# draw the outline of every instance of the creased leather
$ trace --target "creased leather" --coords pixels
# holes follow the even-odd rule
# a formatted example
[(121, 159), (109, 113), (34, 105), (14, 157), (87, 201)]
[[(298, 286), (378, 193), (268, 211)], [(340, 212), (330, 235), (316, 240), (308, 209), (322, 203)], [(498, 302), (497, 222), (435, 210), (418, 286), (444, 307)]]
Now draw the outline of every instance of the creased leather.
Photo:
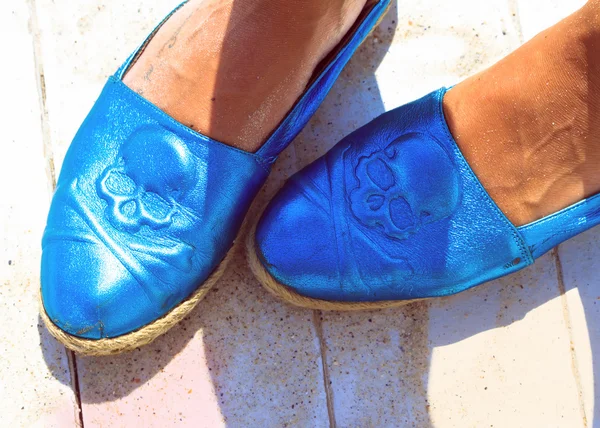
[(350, 56), (383, 12), (390, 0), (385, 0), (375, 5), (341, 52), (313, 83), (271, 137), (265, 149), (255, 154), (232, 148), (195, 132), (177, 122), (125, 86), (120, 80), (160, 24), (109, 80), (99, 98), (75, 137), (65, 157), (52, 202), (42, 243), (41, 289), (44, 309), (54, 323), (69, 334), (90, 339), (111, 338), (134, 331), (163, 316), (198, 289), (223, 259), (230, 248), (252, 201), (268, 175), (272, 162), (300, 131), (321, 102)]
[(371, 301), (412, 299), (449, 295), (518, 270), (532, 263), (533, 259), (522, 237), (489, 197), (461, 154), (448, 129), (442, 111), (444, 88), (419, 100), (384, 114), (345, 138), (323, 157), (293, 176), (270, 203), (257, 226), (256, 243), (259, 256), (268, 272), (279, 282), (308, 297), (333, 301)]
[(255, 156), (210, 140), (178, 124), (134, 93), (121, 82), (111, 78), (71, 145), (65, 158), (51, 207), (43, 240), (42, 273), (42, 293), (46, 312), (57, 325), (68, 332), (84, 337), (110, 337), (131, 331), (164, 314), (193, 292), (210, 274), (229, 250), (249, 206), (268, 174)]

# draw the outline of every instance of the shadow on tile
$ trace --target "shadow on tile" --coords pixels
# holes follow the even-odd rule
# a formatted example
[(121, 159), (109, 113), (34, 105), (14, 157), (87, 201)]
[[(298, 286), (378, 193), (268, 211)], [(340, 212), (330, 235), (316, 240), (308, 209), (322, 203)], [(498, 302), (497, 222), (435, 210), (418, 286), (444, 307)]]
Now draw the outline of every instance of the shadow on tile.
[[(56, 362), (64, 358), (64, 348), (49, 332), (46, 328), (43, 321), (38, 314), (37, 327), (40, 341), (40, 345), (44, 361), (52, 376), (62, 384), (71, 386), (71, 376), (66, 365), (63, 367), (58, 366)], [(62, 353), (62, 357), (58, 355)]]
[[(430, 398), (449, 393), (454, 399), (455, 394), (444, 390), (460, 380), (454, 378), (443, 381), (443, 376), (451, 376), (455, 371), (450, 362), (441, 362), (434, 374), (435, 384), (431, 384), (433, 350), (463, 341), (486, 331), (507, 326), (524, 318), (531, 311), (560, 296), (552, 257), (548, 254), (535, 265), (510, 277), (490, 282), (452, 297), (416, 303), (401, 308), (355, 313), (322, 313), (326, 347), (326, 355), (332, 384), (333, 398), (337, 421), (340, 426), (370, 426), (433, 426), (429, 412), (432, 405), (446, 405), (439, 402), (430, 403)], [(479, 380), (479, 375), (473, 375), (473, 381)], [(517, 342), (522, 344), (522, 338), (516, 337)], [(484, 350), (478, 348), (474, 352), (480, 353)], [(465, 355), (465, 363), (471, 358)], [(531, 364), (536, 364), (532, 355)]]
[[(600, 277), (598, 273), (600, 266), (600, 227), (597, 227), (568, 241), (560, 246), (560, 255), (569, 305), (571, 322), (574, 330), (575, 366), (580, 377), (581, 385), (585, 402), (586, 415), (589, 426), (600, 427), (600, 411), (597, 404), (600, 399), (597, 392), (597, 381), (600, 377), (600, 365), (596, 358), (600, 353)], [(588, 351), (591, 355), (591, 363), (588, 358)], [(585, 317), (580, 317), (581, 309)], [(589, 422), (593, 420), (593, 425)]]
[(510, 276), (486, 283), (454, 296), (451, 296), (431, 301), (435, 308), (437, 319), (432, 322), (430, 329), (430, 340), (432, 346), (443, 346), (461, 341), (479, 333), (496, 328), (505, 327), (524, 318), (527, 313), (553, 299), (561, 296), (557, 283), (557, 275), (552, 254), (546, 254), (533, 265)]

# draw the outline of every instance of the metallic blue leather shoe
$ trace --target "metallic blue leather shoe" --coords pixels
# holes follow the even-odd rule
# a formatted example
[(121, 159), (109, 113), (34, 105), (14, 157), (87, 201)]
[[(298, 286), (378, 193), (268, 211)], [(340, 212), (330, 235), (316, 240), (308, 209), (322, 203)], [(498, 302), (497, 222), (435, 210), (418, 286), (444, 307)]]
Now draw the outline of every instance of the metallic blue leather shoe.
[(348, 35), (320, 68), (301, 97), (257, 153), (250, 153), (228, 146), (198, 133), (179, 123), (127, 87), (121, 80), (162, 23), (108, 81), (99, 98), (75, 137), (66, 155), (52, 202), (44, 235), (41, 274), (42, 316), (51, 333), (68, 347), (78, 352), (98, 355), (122, 352), (150, 342), (183, 318), (207, 292), (224, 270), (225, 262), (251, 203), (264, 182), (275, 159), (302, 129), (322, 101), (346, 63), (386, 10), (390, 0), (370, 1)]
[(276, 295), (296, 305), (319, 309), (347, 310), (395, 306), (420, 299), (451, 295), (523, 268), (558, 244), (600, 223), (600, 194), (592, 197), (528, 225), (516, 227), (507, 219), (484, 189), (462, 155), (447, 126), (442, 109), (442, 102), (446, 89), (441, 89), (421, 99), (384, 114), (345, 138), (324, 156), (290, 178), (268, 206), (248, 239), (248, 254), (251, 267), (262, 284)]

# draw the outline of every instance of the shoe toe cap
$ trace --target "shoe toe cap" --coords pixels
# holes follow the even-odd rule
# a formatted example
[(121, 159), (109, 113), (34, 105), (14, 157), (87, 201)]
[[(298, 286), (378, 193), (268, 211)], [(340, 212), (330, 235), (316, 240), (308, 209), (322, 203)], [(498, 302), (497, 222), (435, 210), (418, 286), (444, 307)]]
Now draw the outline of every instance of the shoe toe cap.
[(255, 247), (259, 261), (273, 278), (302, 296), (317, 298), (331, 297), (330, 292), (339, 281), (339, 273), (337, 267), (335, 245), (335, 231), (327, 208), (329, 204), (324, 196), (314, 193), (310, 186), (303, 185), (301, 176), (288, 182), (270, 203), (257, 225), (255, 239)]
[(45, 244), (42, 256), (41, 284), (43, 309), (50, 320), (63, 331), (71, 335), (88, 339), (113, 338), (133, 331), (143, 326), (157, 316), (156, 308), (146, 296), (139, 283), (106, 246), (92, 239), (88, 242), (63, 240), (54, 240)]

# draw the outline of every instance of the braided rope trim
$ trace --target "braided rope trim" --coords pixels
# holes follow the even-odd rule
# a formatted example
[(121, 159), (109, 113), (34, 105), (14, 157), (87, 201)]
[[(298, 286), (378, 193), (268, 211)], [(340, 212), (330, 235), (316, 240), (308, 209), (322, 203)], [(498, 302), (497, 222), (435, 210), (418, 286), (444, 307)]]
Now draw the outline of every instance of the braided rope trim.
[(255, 241), (255, 234), (257, 222), (255, 222), (246, 239), (246, 249), (248, 265), (258, 281), (269, 292), (278, 298), (283, 300), (293, 305), (308, 309), (332, 311), (355, 311), (381, 309), (399, 307), (425, 299), (402, 300), (394, 301), (362, 302), (354, 302), (330, 301), (312, 298), (304, 296), (294, 291), (290, 288), (280, 283), (265, 269), (258, 256)]
[(67, 348), (77, 353), (90, 356), (104, 356), (117, 354), (130, 351), (153, 342), (157, 338), (165, 333), (192, 311), (218, 281), (226, 270), (228, 264), (236, 252), (234, 245), (223, 260), (204, 283), (189, 297), (161, 318), (133, 332), (113, 338), (108, 338), (95, 340), (91, 339), (85, 339), (68, 334), (53, 323), (46, 313), (40, 298), (40, 314), (49, 332)]

